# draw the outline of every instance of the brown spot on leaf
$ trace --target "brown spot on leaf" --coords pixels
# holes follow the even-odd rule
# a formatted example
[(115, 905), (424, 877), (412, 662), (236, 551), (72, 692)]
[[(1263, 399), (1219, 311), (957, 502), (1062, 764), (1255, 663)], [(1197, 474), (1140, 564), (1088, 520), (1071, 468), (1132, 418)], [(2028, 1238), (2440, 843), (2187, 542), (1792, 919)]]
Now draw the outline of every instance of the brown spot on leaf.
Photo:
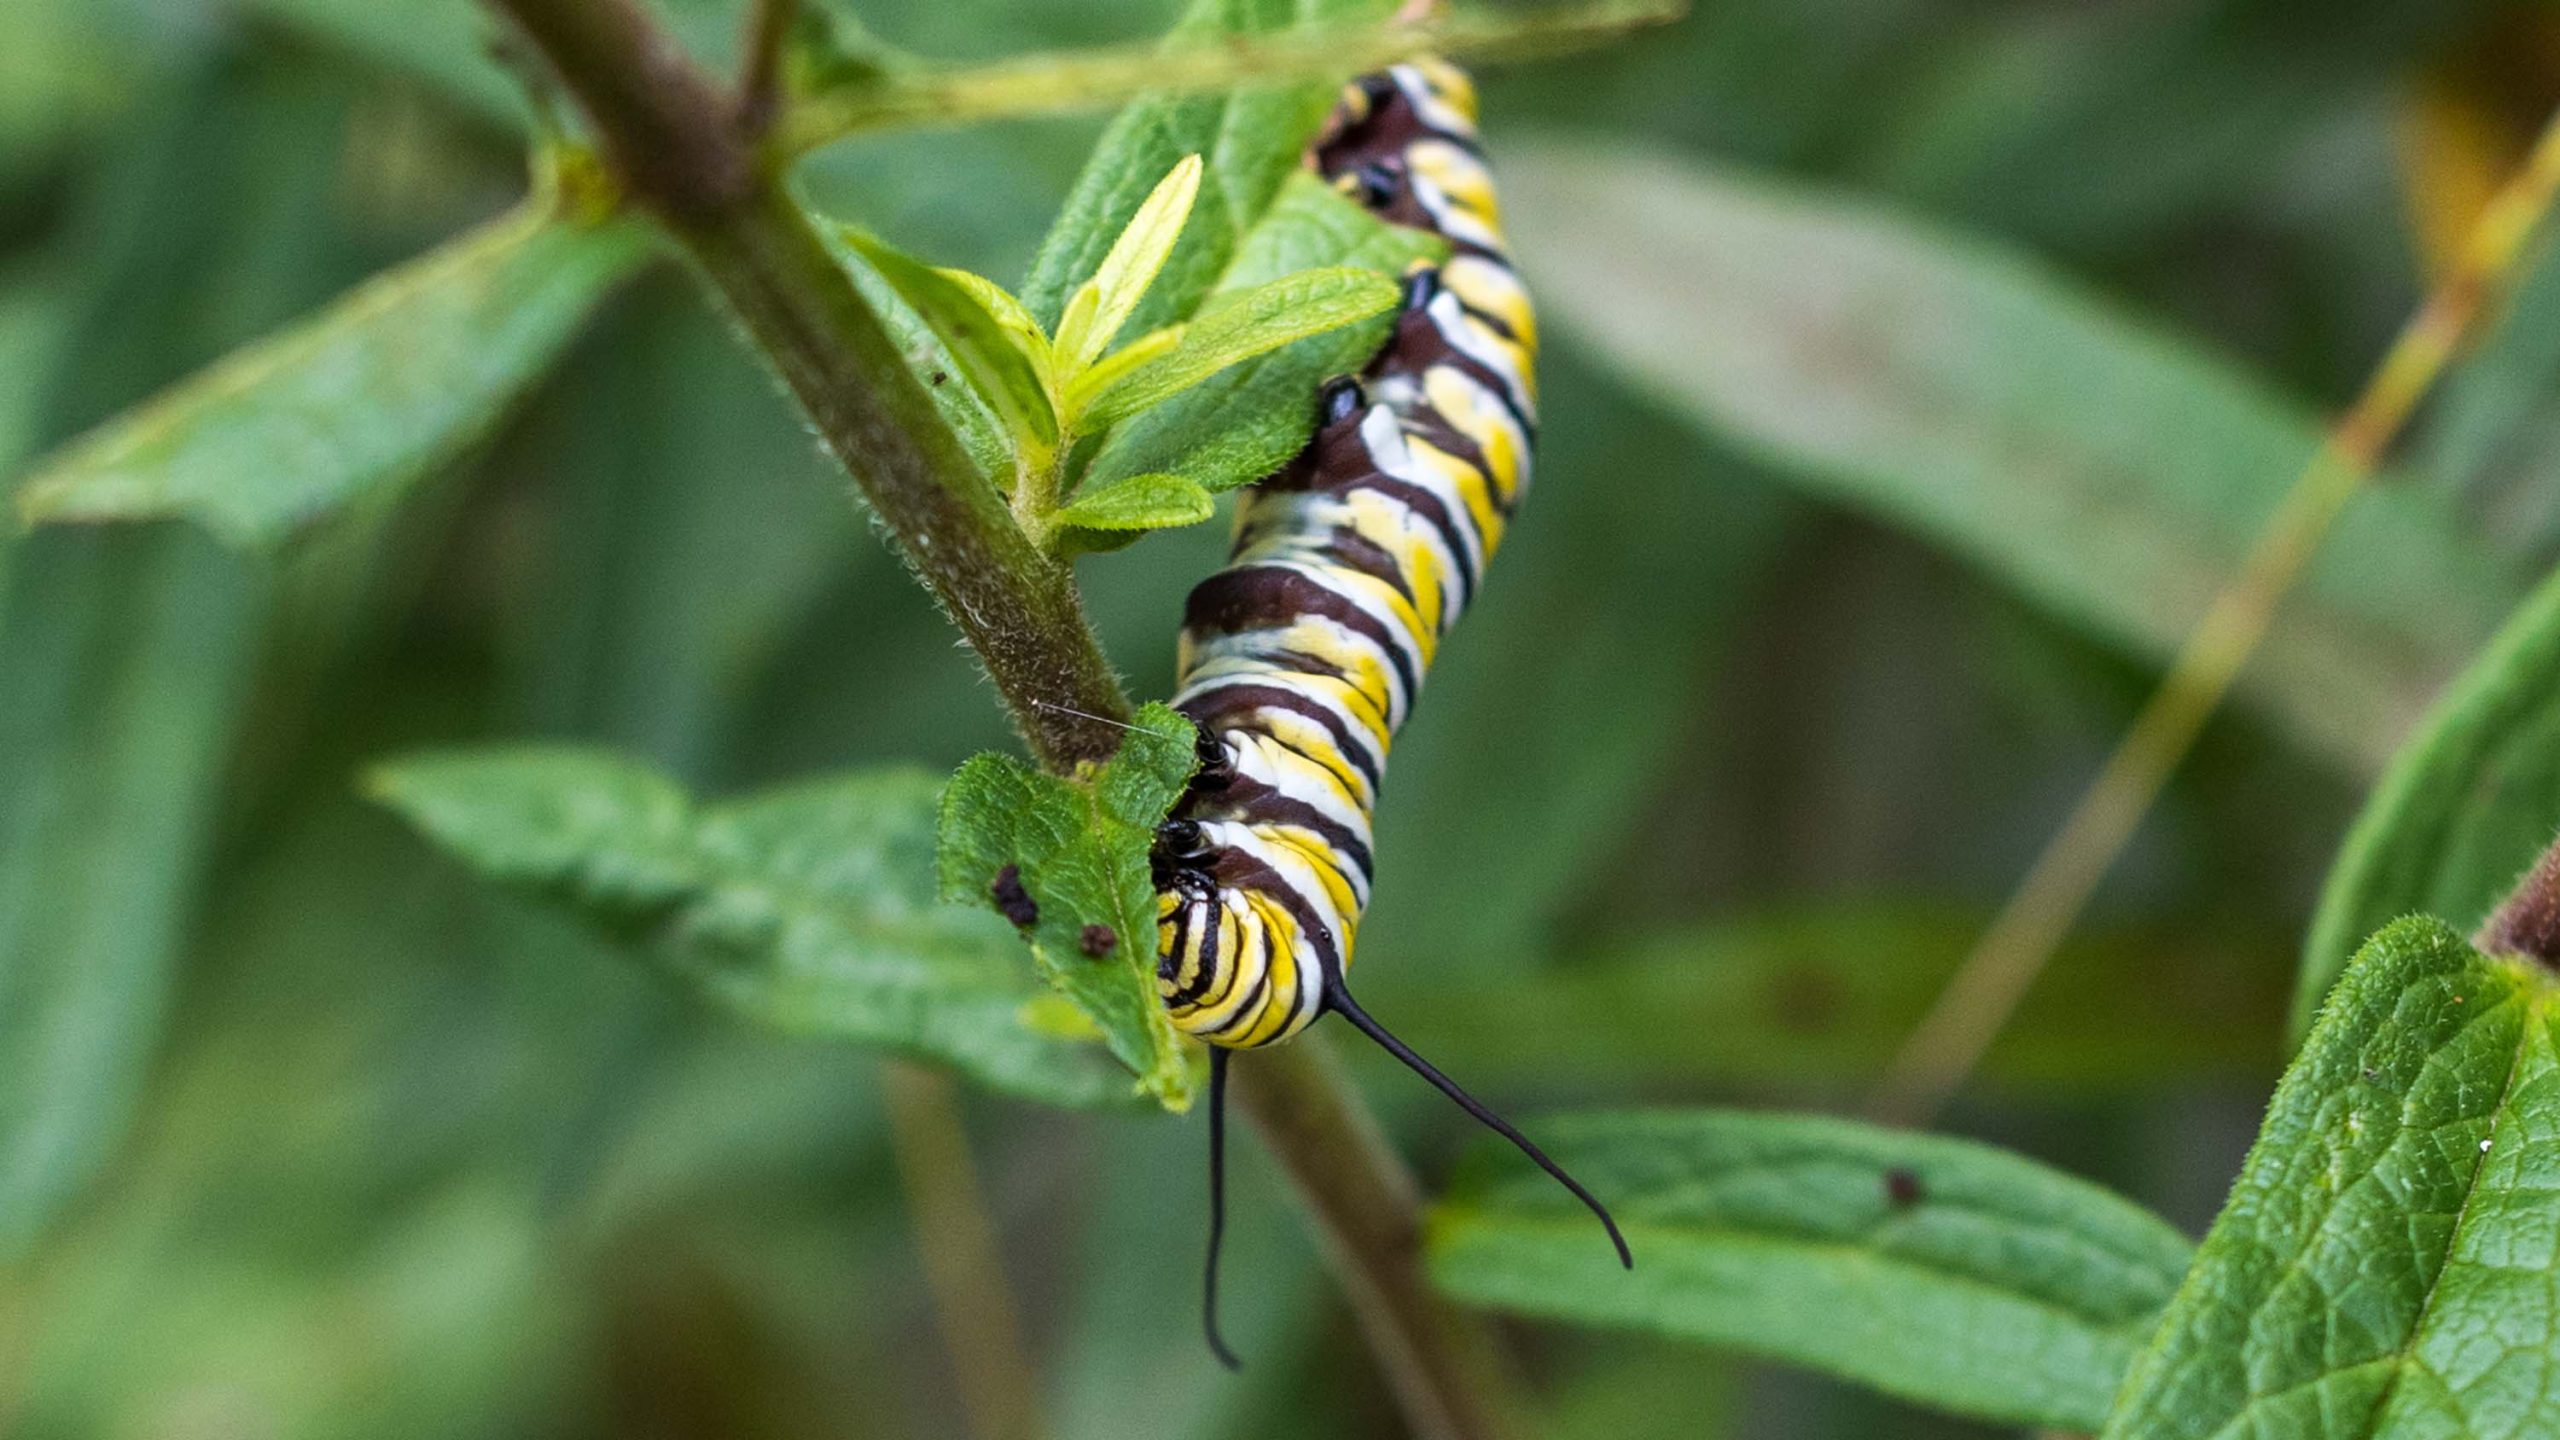
[(1028, 929), (1038, 923), (1039, 908), (1023, 885), (1017, 865), (1007, 864), (998, 873), (990, 887), (990, 894), (999, 912), (1018, 928)]
[(1883, 1188), (1887, 1199), (1896, 1209), (1905, 1209), (1920, 1203), (1926, 1196), (1925, 1186), (1916, 1172), (1904, 1167), (1893, 1167), (1883, 1173)]
[(1082, 928), (1079, 938), (1079, 947), (1086, 956), (1098, 959), (1106, 957), (1116, 949), (1118, 938), (1112, 927), (1102, 924), (1088, 924)]

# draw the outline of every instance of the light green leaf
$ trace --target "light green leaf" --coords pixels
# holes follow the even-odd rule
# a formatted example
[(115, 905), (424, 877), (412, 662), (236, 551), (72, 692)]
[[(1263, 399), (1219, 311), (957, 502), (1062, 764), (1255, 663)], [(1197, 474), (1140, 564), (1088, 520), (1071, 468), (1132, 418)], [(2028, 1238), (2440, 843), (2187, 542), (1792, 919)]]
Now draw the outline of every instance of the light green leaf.
[(1096, 272), (1070, 299), (1057, 330), (1056, 347), (1066, 370), (1071, 373), (1089, 367), (1107, 350), (1162, 269), (1180, 235), (1198, 192), (1203, 165), (1199, 154), (1186, 155), (1155, 187), (1104, 257)]
[[(1115, 428), (1086, 470), (1088, 487), (1150, 472), (1179, 473), (1215, 493), (1258, 481), (1303, 448), (1314, 427), (1314, 396), (1326, 379), (1360, 370), (1382, 345), (1393, 320), (1378, 312), (1230, 365)], [(1443, 243), (1421, 230), (1384, 223), (1307, 172), (1292, 177), (1219, 283), (1214, 304), (1235, 300), (1303, 272), (1337, 273), (1346, 268), (1385, 277), (1399, 275), (1414, 262), (1441, 258)], [(1206, 306), (1192, 328), (1210, 323)]]
[(23, 483), (18, 510), (30, 523), (189, 517), (233, 545), (257, 549), (279, 544), (361, 498), (404, 485), (481, 437), (510, 402), (541, 377), (606, 290), (633, 270), (648, 251), (642, 230), (627, 221), (585, 223), (557, 218), (545, 207), (529, 207), (358, 288), (315, 316), (232, 355), (54, 455)]
[(1084, 419), (1083, 411), (1094, 396), (1106, 390), (1123, 377), (1169, 352), (1180, 343), (1187, 327), (1177, 324), (1149, 332), (1134, 339), (1076, 374), (1063, 397), (1064, 405), (1080, 424)]
[(1395, 281), (1373, 270), (1333, 267), (1299, 272), (1238, 293), (1215, 296), (1185, 328), (1178, 343), (1161, 356), (1135, 368), (1095, 394), (1081, 413), (1087, 426), (1106, 427), (1155, 406), (1230, 367), (1300, 339), (1345, 327), (1393, 310), (1400, 294)]
[(2294, 1001), (2295, 1033), (2307, 1029), (2320, 1003), (2366, 937), (2399, 916), (2424, 912), (2470, 925), (2485, 917), (2560, 830), (2560, 573), (2520, 609), (2470, 669), (2452, 686), (2376, 787), (2346, 839), (2324, 888), (2304, 950)]
[[(1049, 320), (1061, 315), (1071, 292), (1090, 276), (1159, 180), (1186, 155), (1207, 156), (1207, 167), (1185, 236), (1131, 319), (1150, 330), (1186, 318), (1216, 284), (1242, 241), (1292, 173), (1338, 92), (1335, 81), (1321, 80), (1187, 97), (1148, 97), (1123, 109), (1104, 134), (1036, 258), (1022, 292), (1033, 313)], [(1211, 42), (1221, 37), (1326, 27), (1385, 17), (1391, 0), (1191, 0), (1167, 41), (1174, 46)]]
[(2346, 972), (2276, 1093), (2240, 1177), (2159, 1331), (2135, 1366), (2105, 1434), (2115, 1440), (2184, 1440), (2239, 1435), (2309, 1440), (2505, 1439), (2560, 1434), (2560, 1392), (2550, 1383), (2552, 1356), (2560, 1347), (2560, 1250), (2554, 1250), (2551, 1175), (2560, 1160), (2560, 1041), (2553, 1029), (2554, 976), (2536, 962), (2482, 957), (2437, 919), (2409, 918), (2377, 933)]
[(1091, 1107), (1126, 1100), (1127, 1080), (1094, 1043), (1062, 1037), (1030, 1008), (1040, 994), (1001, 924), (936, 902), (932, 855), (936, 782), (920, 772), (890, 771), (847, 776), (715, 806), (699, 806), (661, 772), (609, 751), (526, 748), (415, 757), (378, 768), (368, 787), (431, 840), (484, 875), (594, 925), (623, 947), (672, 971), (736, 1014), (793, 1033), (874, 1045), (949, 1065), (996, 1090), (1050, 1103)]
[(1916, 1402), (1982, 1418), (2087, 1430), (2102, 1422), (2123, 1370), (2187, 1267), (2190, 1246), (2172, 1228), (2126, 1200), (2034, 1162), (1978, 1144), (1815, 1117), (1708, 1110), (1553, 1117), (1527, 1126), (1554, 1158), (1612, 1207), (1637, 1260), (1625, 1271), (1575, 1198), (1509, 1151), (1488, 1147), (1427, 1223), (1428, 1258), (1434, 1281), (1464, 1301), (1547, 1318), (1647, 1331), (1722, 1346), (1843, 1376)]
[(1148, 860), (1155, 826), (1169, 811), (1195, 767), (1192, 722), (1159, 703), (1142, 708), (1117, 757), (1073, 780), (1043, 774), (1006, 755), (980, 754), (963, 765), (945, 790), (940, 813), (939, 868), (944, 899), (994, 910), (1021, 925), (1042, 974), (1090, 1017), (1145, 1091), (1176, 1111), (1187, 1106), (1193, 1089), (1189, 1062), (1155, 993), (1155, 891)]
[[(944, 350), (1011, 439), (1017, 456), (1028, 454), (1034, 458), (1056, 444), (1059, 432), (1046, 381), (1050, 344), (1017, 301), (990, 282), (966, 272), (930, 266), (865, 233), (847, 227), (841, 237), (886, 280), (932, 331)], [(935, 369), (928, 361), (922, 377), (929, 387), (938, 386)]]
[(1150, 530), (1197, 523), (1211, 517), (1215, 508), (1214, 497), (1191, 481), (1174, 475), (1139, 475), (1084, 494), (1054, 514), (1054, 522), (1063, 527), (1108, 530)]
[[(2320, 441), (2314, 418), (2212, 356), (2157, 332), (2021, 256), (1931, 229), (1863, 202), (1688, 161), (1575, 144), (1505, 148), (1506, 217), (1548, 316), (1695, 423), (1746, 446), (1815, 492), (1936, 539), (2064, 618), (2149, 657), (2166, 657), (2181, 642)], [(2241, 687), (2306, 741), (2356, 767), (2379, 768), (2448, 673), (2484, 638), (2521, 591), (2521, 576), (2466, 535), (2442, 495), (2382, 484), (2353, 502)], [(1596, 236), (1608, 236), (1608, 264), (1584, 264)]]

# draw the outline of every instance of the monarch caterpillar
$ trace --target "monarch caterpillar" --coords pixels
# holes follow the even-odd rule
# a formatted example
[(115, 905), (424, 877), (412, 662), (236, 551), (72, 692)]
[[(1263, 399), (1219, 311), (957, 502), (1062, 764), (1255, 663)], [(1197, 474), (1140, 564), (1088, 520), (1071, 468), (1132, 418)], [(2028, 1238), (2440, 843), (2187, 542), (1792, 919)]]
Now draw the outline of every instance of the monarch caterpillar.
[(1154, 841), (1160, 994), (1176, 1027), (1210, 1044), (1211, 1223), (1203, 1305), (1207, 1342), (1224, 1364), (1238, 1364), (1216, 1329), (1217, 1264), (1223, 1228), (1224, 1086), (1231, 1051), (1285, 1041), (1327, 1010), (1338, 1013), (1553, 1175), (1600, 1218), (1625, 1265), (1632, 1257), (1607, 1209), (1527, 1139), (1402, 1043), (1351, 999), (1343, 978), (1372, 879), (1371, 818), (1388, 748), (1444, 635), (1465, 610), (1527, 486), (1535, 415), (1533, 313), (1504, 252), (1492, 186), (1476, 139), (1474, 91), (1465, 74), (1442, 62), (1396, 66), (1348, 86), (1310, 153), (1319, 174), (1383, 219), (1443, 236), (1451, 258), (1410, 273), (1393, 334), (1360, 377), (1333, 380), (1319, 394), (1318, 432), (1297, 459), (1241, 496), (1232, 559), (1188, 597), (1174, 706), (1197, 726), (1201, 766)]

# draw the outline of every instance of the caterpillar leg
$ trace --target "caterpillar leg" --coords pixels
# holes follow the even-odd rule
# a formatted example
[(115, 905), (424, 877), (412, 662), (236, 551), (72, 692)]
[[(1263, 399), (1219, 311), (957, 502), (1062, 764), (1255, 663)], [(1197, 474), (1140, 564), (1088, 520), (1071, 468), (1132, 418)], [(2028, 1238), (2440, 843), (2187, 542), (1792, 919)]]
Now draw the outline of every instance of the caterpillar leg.
[(1506, 1139), (1583, 1203), (1601, 1221), (1624, 1267), (1633, 1269), (1632, 1253), (1612, 1216), (1601, 1202), (1510, 1123), (1471, 1096), (1447, 1076), (1403, 1043), (1355, 1002), (1337, 975), (1327, 984), (1327, 1008), (1337, 1012), (1402, 1063), (1426, 1080), (1483, 1124)]
[(1209, 1133), (1209, 1198), (1210, 1216), (1204, 1277), (1203, 1318), (1205, 1339), (1214, 1356), (1230, 1371), (1241, 1371), (1241, 1362), (1221, 1336), (1218, 1321), (1218, 1281), (1225, 1215), (1225, 1090), (1231, 1051), (1219, 1046), (1210, 1050)]

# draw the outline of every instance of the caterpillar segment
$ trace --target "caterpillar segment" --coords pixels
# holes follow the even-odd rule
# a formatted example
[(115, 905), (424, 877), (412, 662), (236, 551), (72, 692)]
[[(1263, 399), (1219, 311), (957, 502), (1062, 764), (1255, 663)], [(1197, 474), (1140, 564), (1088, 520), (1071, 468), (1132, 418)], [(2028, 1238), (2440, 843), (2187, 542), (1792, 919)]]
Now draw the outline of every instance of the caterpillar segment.
[(1382, 219), (1442, 236), (1450, 258), (1408, 274), (1392, 334), (1360, 375), (1328, 382), (1317, 398), (1317, 432), (1295, 460), (1240, 495), (1230, 562), (1194, 589), (1185, 607), (1174, 705), (1198, 727), (1200, 770), (1157, 837), (1159, 993), (1174, 1025), (1211, 1046), (1212, 1227), (1205, 1297), (1210, 1348), (1232, 1366), (1216, 1326), (1216, 1262), (1223, 1225), (1223, 1101), (1230, 1054), (1287, 1040), (1325, 1013), (1339, 1013), (1557, 1178), (1599, 1217), (1624, 1264), (1633, 1260), (1606, 1208), (1523, 1136), (1404, 1045), (1353, 1001), (1345, 979), (1374, 876), (1372, 818), (1389, 750), (1445, 637), (1471, 602), (1530, 484), (1536, 410), (1534, 313), (1504, 249), (1494, 188), (1477, 139), (1475, 92), (1462, 71), (1428, 60), (1396, 67), (1349, 85), (1308, 157), (1319, 174)]

